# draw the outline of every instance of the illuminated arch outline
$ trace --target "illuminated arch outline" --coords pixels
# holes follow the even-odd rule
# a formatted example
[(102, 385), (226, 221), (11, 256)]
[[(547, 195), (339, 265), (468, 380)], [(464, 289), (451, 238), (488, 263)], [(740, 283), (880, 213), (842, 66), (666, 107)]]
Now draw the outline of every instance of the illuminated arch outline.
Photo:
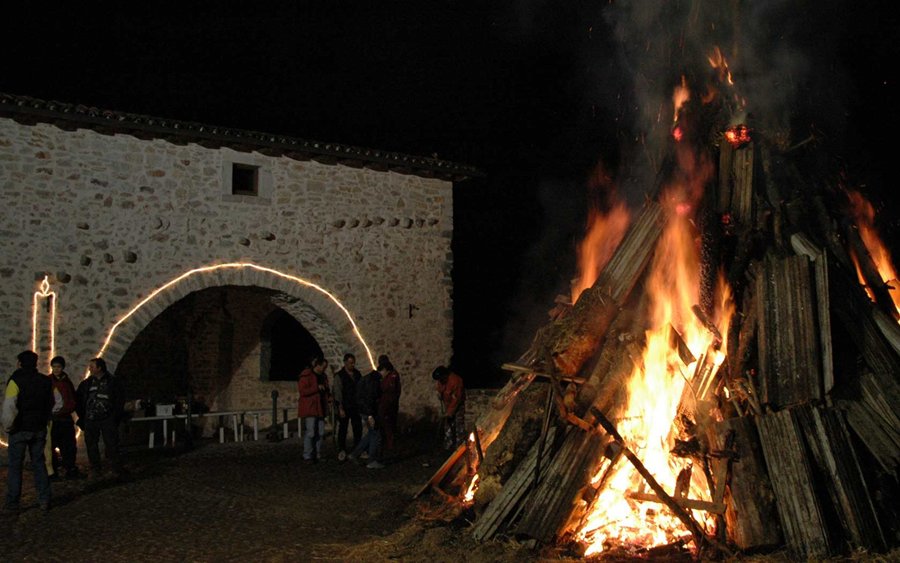
[(339, 308), (352, 327), (352, 331), (363, 347), (374, 371), (376, 365), (373, 354), (347, 308), (331, 293), (322, 287), (305, 279), (273, 269), (246, 262), (234, 262), (201, 267), (190, 270), (180, 275), (154, 290), (150, 294), (135, 305), (111, 327), (103, 344), (96, 356), (101, 358), (109, 347), (117, 328), (131, 317), (140, 309), (155, 298), (161, 293), (182, 281), (196, 274), (201, 274), (224, 269), (240, 269), (249, 268), (254, 270), (271, 274), (315, 290), (324, 295)]
[[(184, 280), (196, 274), (206, 273), (222, 269), (237, 269), (248, 268), (267, 273), (292, 281), (300, 285), (311, 288), (323, 294), (341, 310), (351, 324), (352, 330), (355, 335), (364, 348), (373, 370), (376, 368), (373, 354), (348, 310), (335, 296), (319, 285), (299, 277), (284, 273), (274, 269), (261, 266), (251, 263), (237, 262), (201, 267), (190, 270), (180, 275), (154, 290), (118, 320), (110, 329), (97, 357), (102, 357), (108, 348), (118, 327), (130, 318), (140, 309), (164, 291)], [(42, 285), (40, 293), (35, 293), (33, 311), (35, 310), (38, 296), (46, 296), (49, 288)], [(0, 439), (0, 446), (6, 447), (7, 445), (4, 440)], [(55, 320), (55, 298), (54, 300), (54, 322)], [(45, 277), (44, 283), (48, 283)]]

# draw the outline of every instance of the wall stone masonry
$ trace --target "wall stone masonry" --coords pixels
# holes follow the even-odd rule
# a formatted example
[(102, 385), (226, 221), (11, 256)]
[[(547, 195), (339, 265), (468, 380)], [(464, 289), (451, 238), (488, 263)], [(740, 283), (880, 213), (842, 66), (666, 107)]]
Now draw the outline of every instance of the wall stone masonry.
[[(0, 363), (9, 374), (16, 354), (32, 345), (32, 297), (45, 275), (57, 297), (56, 352), (67, 357), (73, 378), (81, 379), (88, 360), (100, 351), (112, 326), (140, 301), (189, 270), (223, 263), (250, 263), (307, 280), (332, 293), (352, 317), (374, 355), (388, 353), (403, 378), (402, 412), (415, 416), (437, 408), (430, 373), (433, 366), (448, 362), (452, 352), (452, 183), (444, 180), (216, 148), (79, 129), (67, 131), (45, 123), (26, 124), (0, 117), (0, 327)], [(114, 370), (144, 329), (172, 305), (201, 289), (230, 286), (259, 288), (269, 295), (266, 307), (280, 307), (297, 319), (317, 340), (336, 367), (344, 350), (355, 352), (364, 370), (367, 356), (344, 312), (324, 294), (272, 273), (247, 267), (192, 274), (158, 294), (118, 327), (105, 355)], [(232, 373), (203, 374), (216, 396), (206, 398), (219, 409), (269, 407), (271, 389), (296, 399), (289, 383), (260, 381), (260, 342), (240, 342), (241, 360), (207, 364), (231, 366)], [(232, 195), (230, 177), (233, 163), (259, 167), (259, 196)], [(241, 339), (260, 332), (254, 328), (266, 315), (246, 310), (234, 323), (254, 325), (241, 331)], [(50, 359), (47, 326), (39, 329), (42, 366)], [(211, 334), (196, 334), (197, 346), (206, 349)], [(40, 314), (39, 324), (47, 324), (48, 315)]]

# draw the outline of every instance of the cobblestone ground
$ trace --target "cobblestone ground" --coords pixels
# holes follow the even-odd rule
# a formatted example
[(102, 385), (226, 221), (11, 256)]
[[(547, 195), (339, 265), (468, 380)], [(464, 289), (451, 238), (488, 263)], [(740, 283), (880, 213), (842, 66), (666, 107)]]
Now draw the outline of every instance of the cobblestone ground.
[[(370, 470), (349, 462), (340, 464), (329, 450), (329, 458), (311, 466), (301, 459), (302, 442), (294, 439), (278, 443), (257, 442), (205, 444), (186, 454), (163, 448), (126, 453), (125, 459), (131, 474), (123, 480), (111, 476), (94, 481), (65, 481), (53, 483), (53, 507), (48, 513), (37, 508), (30, 470), (24, 474), (22, 509), (17, 515), (0, 512), (0, 561), (282, 561), (345, 560), (347, 550), (391, 533), (409, 519), (410, 498), (432, 474), (443, 455), (415, 454), (401, 456), (382, 470)], [(0, 467), (4, 493), (7, 468)]]

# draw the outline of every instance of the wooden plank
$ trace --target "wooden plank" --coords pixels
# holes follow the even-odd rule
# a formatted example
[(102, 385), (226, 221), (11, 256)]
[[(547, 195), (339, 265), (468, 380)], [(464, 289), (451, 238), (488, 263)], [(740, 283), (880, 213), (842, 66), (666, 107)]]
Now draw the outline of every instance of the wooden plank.
[(788, 547), (794, 555), (803, 558), (822, 558), (832, 554), (832, 540), (828, 536), (825, 515), (813, 488), (814, 477), (802, 438), (802, 432), (788, 410), (756, 418), (761, 444), (775, 496), (779, 517)]
[(605, 446), (606, 442), (599, 434), (587, 433), (575, 428), (569, 428), (558, 453), (545, 471), (545, 476), (539, 486), (530, 495), (521, 517), (514, 530), (516, 534), (530, 537), (544, 543), (552, 542), (561, 531), (561, 527), (566, 523), (575, 507), (575, 500), (578, 492), (590, 479)]
[(883, 392), (880, 383), (896, 376), (896, 374), (884, 374), (880, 377), (868, 371), (851, 384), (852, 389), (843, 390), (836, 403), (846, 412), (847, 422), (884, 471), (893, 474), (895, 478), (900, 477), (900, 423), (896, 411), (896, 404), (891, 404), (888, 396)]
[(838, 519), (850, 544), (855, 547), (873, 550), (883, 550), (886, 546), (886, 541), (864, 478), (841, 413), (833, 409), (807, 405), (791, 410), (804, 432), (835, 510), (840, 515)]
[[(651, 258), (662, 230), (664, 215), (661, 206), (654, 202), (647, 202), (633, 223), (594, 285), (582, 293), (570, 313), (542, 328), (520, 363), (534, 365), (551, 356), (559, 373), (568, 376), (575, 375), (586, 361), (593, 355), (603, 339), (609, 326), (617, 316), (620, 308), (637, 282)], [(535, 365), (536, 369), (548, 373), (552, 371), (549, 367)]]
[[(676, 497), (672, 499), (677, 505), (687, 509), (704, 511), (716, 514), (724, 514), (726, 510), (726, 505), (721, 502), (713, 502), (683, 497)], [(635, 500), (665, 504), (658, 496), (654, 494), (634, 492), (630, 491), (626, 493), (627, 497)]]
[(463, 456), (466, 450), (466, 444), (463, 443), (454, 451), (421, 489), (414, 494), (413, 499), (419, 498), (418, 497), (433, 486), (438, 485), (453, 467)]
[[(539, 441), (532, 448), (504, 485), (502, 490), (491, 502), (477, 520), (473, 528), (473, 536), (476, 541), (490, 540), (507, 521), (527, 493), (532, 490), (534, 470), (539, 465), (535, 462), (541, 449)], [(556, 427), (550, 427), (544, 442), (544, 450), (540, 465), (542, 472), (548, 464), (552, 456), (549, 446), (554, 440), (556, 433)]]
[(818, 316), (818, 331), (821, 354), (821, 366), (823, 378), (823, 392), (828, 396), (834, 385), (834, 373), (831, 331), (831, 319), (828, 274), (828, 256), (824, 249), (819, 248), (802, 233), (797, 233), (791, 236), (791, 243), (794, 251), (801, 255), (807, 256), (813, 263), (814, 268), (816, 308)]
[[(725, 500), (727, 506), (725, 516), (727, 535), (729, 540), (742, 550), (774, 547), (782, 544), (783, 540), (776, 507), (774, 494), (769, 478), (756, 426), (749, 416), (729, 419), (713, 424), (710, 442), (718, 449), (725, 449), (727, 434), (734, 433), (732, 448), (737, 456), (730, 464), (730, 478), (726, 478), (727, 482)], [(717, 481), (717, 489), (721, 484)]]
[(755, 290), (757, 294), (759, 329), (758, 350), (762, 401), (774, 409), (811, 400), (821, 399), (823, 386), (818, 350), (819, 345), (808, 260), (804, 255), (781, 258), (769, 255), (765, 261), (762, 275), (757, 277)]

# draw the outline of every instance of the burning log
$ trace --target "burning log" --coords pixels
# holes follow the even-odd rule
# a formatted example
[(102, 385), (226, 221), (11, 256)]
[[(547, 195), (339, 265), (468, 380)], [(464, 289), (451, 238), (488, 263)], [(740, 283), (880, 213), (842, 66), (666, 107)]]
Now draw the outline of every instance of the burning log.
[(706, 535), (688, 511), (671, 497), (665, 491), (637, 457), (627, 446), (613, 424), (598, 410), (592, 408), (592, 414), (596, 417), (599, 424), (621, 449), (624, 455), (654, 492), (658, 500), (667, 506), (682, 522), (691, 534), (698, 549), (701, 553), (710, 544), (714, 545), (723, 553), (730, 553), (728, 549)]
[(661, 207), (653, 202), (647, 202), (598, 279), (593, 286), (583, 292), (570, 313), (541, 330), (525, 358), (528, 366), (550, 354), (553, 358), (557, 368), (563, 375), (575, 375), (596, 350), (623, 303), (643, 272), (652, 255), (656, 240), (660, 237), (663, 214)]
[(860, 236), (856, 226), (848, 224), (845, 230), (846, 237), (849, 242), (861, 274), (864, 278), (867, 290), (879, 308), (896, 320), (898, 319), (898, 311), (888, 290), (888, 286), (882, 278), (867, 247)]
[(728, 214), (731, 220), (741, 227), (753, 227), (753, 213), (754, 145), (752, 141), (736, 147), (731, 142), (721, 142), (719, 156), (719, 176), (717, 200), (717, 211), (721, 214)]

